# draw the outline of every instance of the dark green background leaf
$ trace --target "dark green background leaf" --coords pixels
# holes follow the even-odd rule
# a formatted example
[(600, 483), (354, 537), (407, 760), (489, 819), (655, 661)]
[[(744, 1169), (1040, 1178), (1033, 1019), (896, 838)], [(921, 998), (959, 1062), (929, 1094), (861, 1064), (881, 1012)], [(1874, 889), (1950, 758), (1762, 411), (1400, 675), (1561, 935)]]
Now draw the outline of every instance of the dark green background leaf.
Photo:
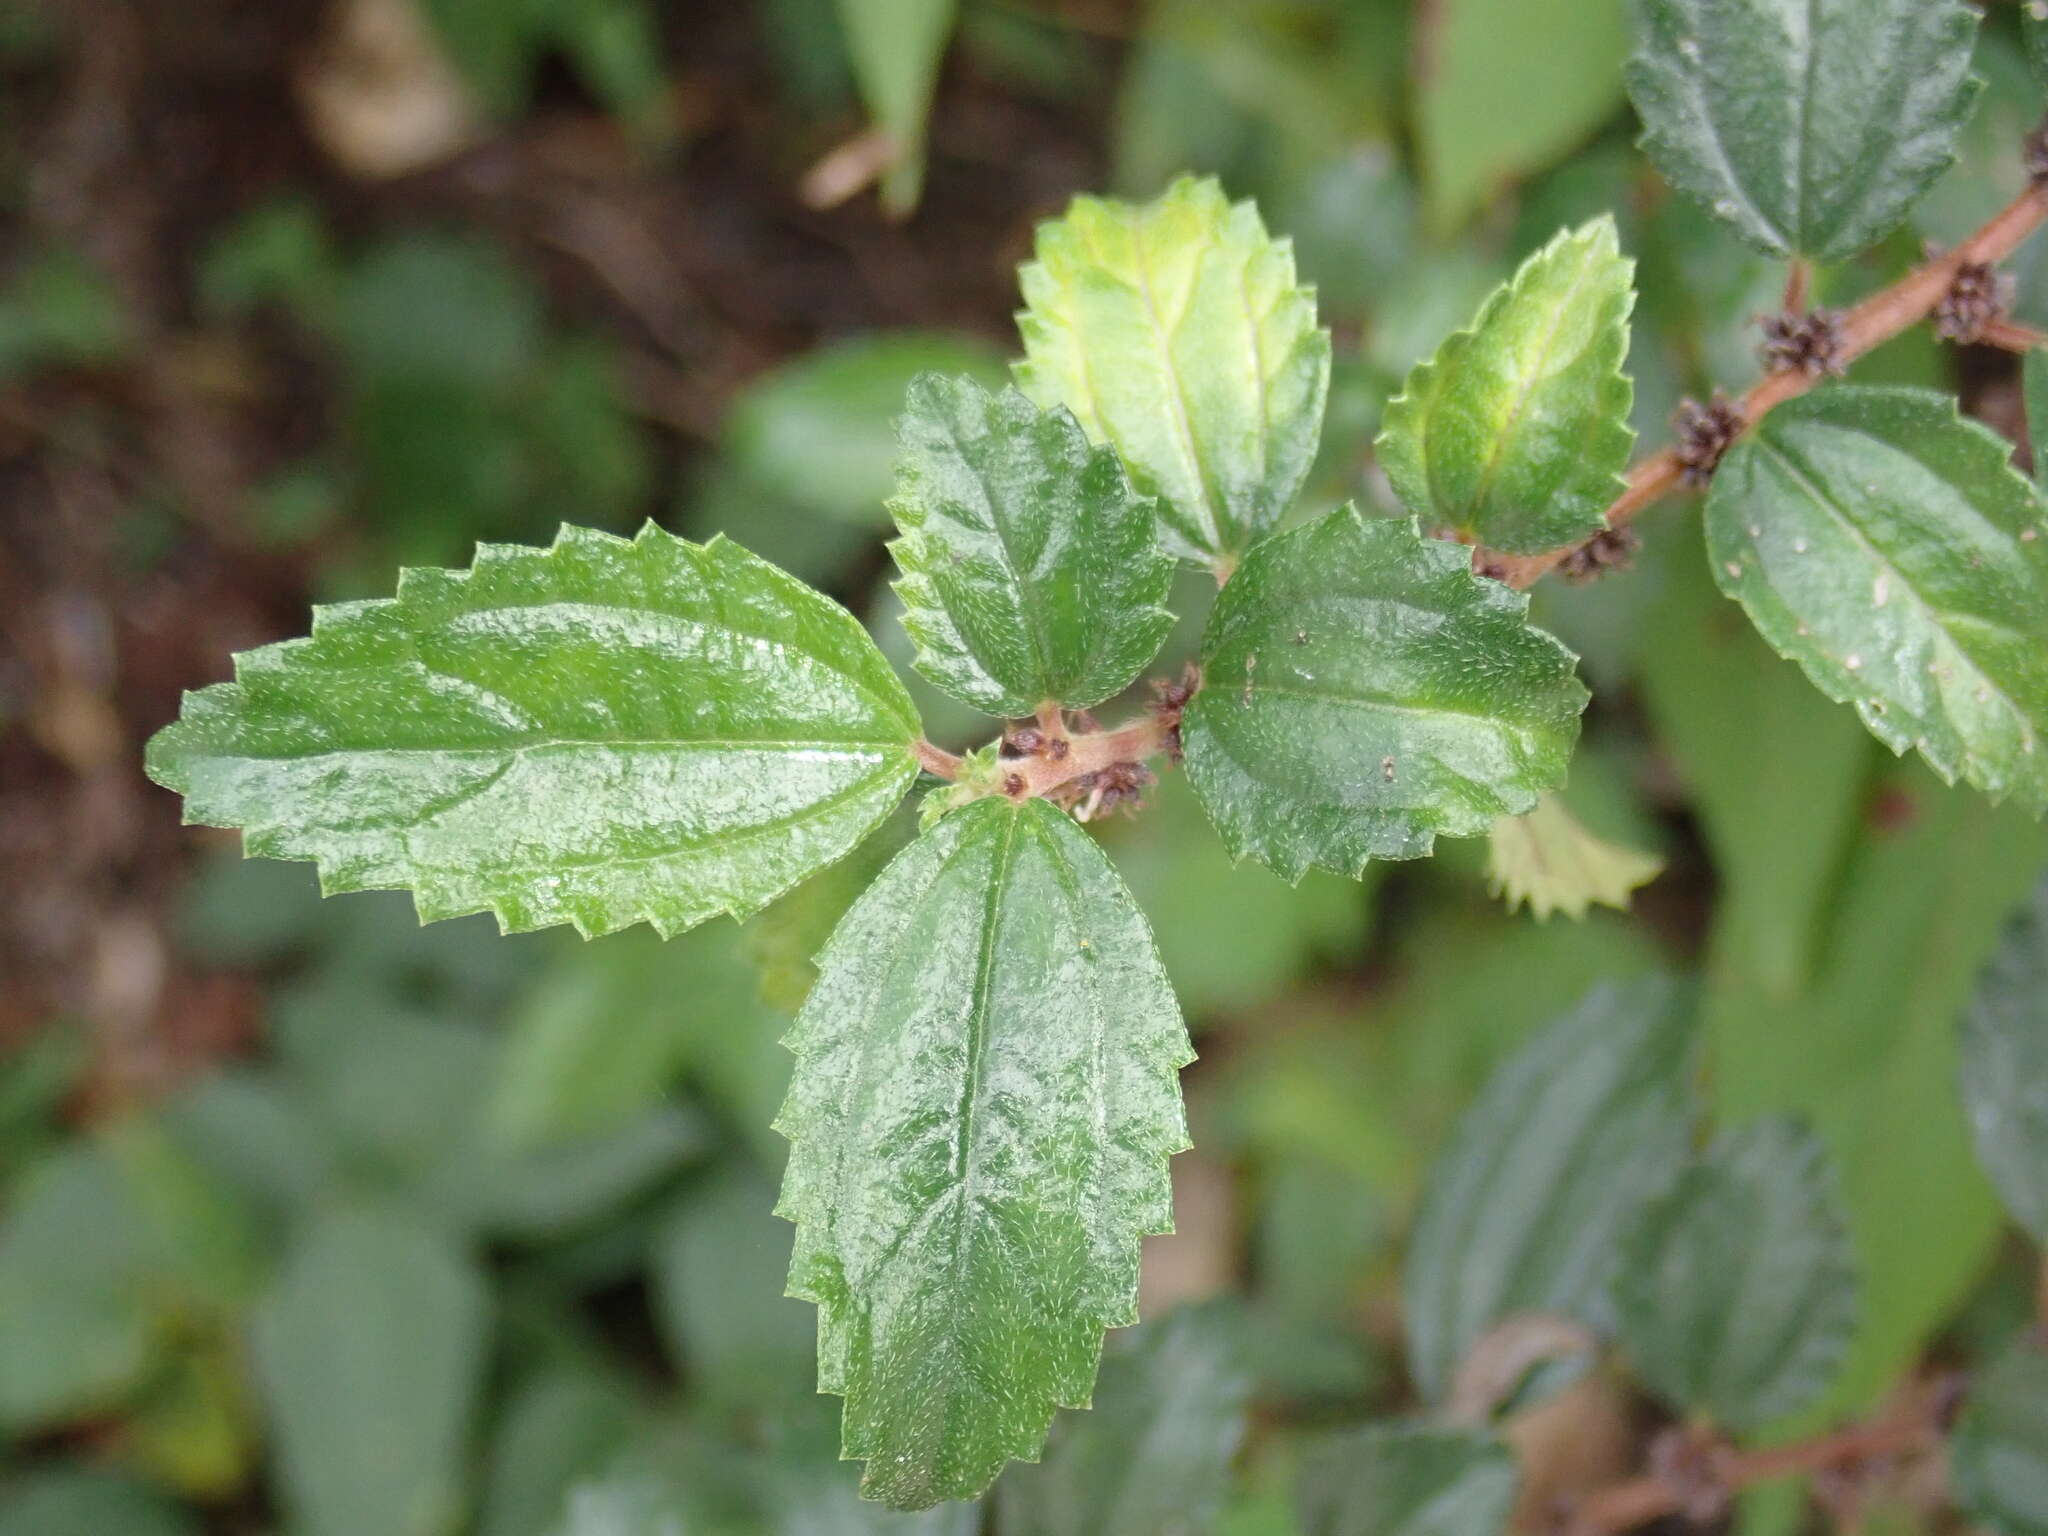
[(1329, 1439), (1303, 1466), (1295, 1501), (1303, 1536), (1496, 1536), (1506, 1530), (1519, 1479), (1513, 1455), (1492, 1437), (1465, 1431), (1392, 1423), (1374, 1425)]
[(2044, 881), (2010, 922), (1996, 952), (1981, 973), (1962, 1026), (1962, 1092), (1978, 1155), (2011, 1214), (2037, 1241), (2048, 1245), (2048, 881)]

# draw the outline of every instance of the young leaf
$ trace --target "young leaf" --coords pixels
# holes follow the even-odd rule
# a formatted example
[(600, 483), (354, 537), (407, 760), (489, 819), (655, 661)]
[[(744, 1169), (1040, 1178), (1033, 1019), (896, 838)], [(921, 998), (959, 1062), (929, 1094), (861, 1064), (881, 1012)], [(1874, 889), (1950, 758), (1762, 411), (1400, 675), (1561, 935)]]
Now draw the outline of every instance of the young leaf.
[(1472, 327), (1449, 336), (1432, 360), (1415, 365), (1402, 394), (1389, 403), (1377, 447), (1383, 468), (1406, 504), (1427, 526), (1444, 525), (1500, 551), (1532, 554), (1578, 540), (1604, 525), (1604, 509), (1618, 491), (1634, 435), (1628, 424), (1634, 389), (1621, 367), (1628, 353), (1633, 263), (1622, 256), (1611, 215), (1553, 239), (1486, 301)]
[(435, 1536), (458, 1519), (468, 1422), (484, 1369), (488, 1297), (482, 1277), (467, 1255), (440, 1233), (395, 1210), (340, 1208), (319, 1217), (301, 1238), (255, 1323), (255, 1363), (274, 1428), (285, 1501), (308, 1536)]
[(1304, 1536), (1491, 1536), (1505, 1531), (1516, 1495), (1518, 1475), (1513, 1455), (1499, 1440), (1475, 1432), (1401, 1423), (1382, 1423), (1330, 1438), (1304, 1465), (1296, 1490), (1296, 1509)]
[(844, 1396), (844, 1454), (869, 1460), (862, 1491), (902, 1509), (979, 1495), (1009, 1459), (1036, 1457), (1056, 1405), (1086, 1404), (1105, 1328), (1133, 1323), (1140, 1236), (1171, 1228), (1167, 1158), (1187, 1144), (1175, 1073), (1192, 1053), (1144, 920), (1099, 849), (1072, 820), (1044, 802), (986, 798), (944, 817), (891, 865), (847, 915), (820, 958), (821, 975), (787, 1039), (798, 1064), (778, 1125), (793, 1141), (779, 1212), (798, 1223), (790, 1292), (819, 1304), (819, 1387)]
[(566, 527), (550, 549), (481, 545), (471, 571), (406, 570), (396, 599), (316, 609), (313, 636), (241, 654), (235, 681), (186, 694), (183, 715), (150, 742), (149, 775), (186, 796), (186, 821), (244, 828), (248, 854), (317, 861), (326, 892), (410, 886), (423, 921), (490, 909), (508, 932), (569, 922), (588, 937), (644, 920), (671, 934), (723, 911), (743, 916), (848, 850), (888, 814), (915, 775), (916, 716), (900, 682), (853, 618), (827, 599), (721, 538), (696, 546), (649, 525), (634, 541)]
[(1956, 1504), (1971, 1521), (1997, 1536), (2048, 1536), (2048, 1355), (2036, 1344), (2021, 1342), (2012, 1347), (1974, 1383), (1949, 1446), (1951, 1477)]
[(1639, 46), (1627, 72), (1629, 90), (1644, 125), (1644, 145), (1669, 179), (1762, 251), (1826, 262), (1848, 259), (1889, 233), (1953, 159), (1953, 145), (1976, 93), (1969, 69), (1978, 16), (1961, 0), (1639, 0)]
[(1089, 707), (1120, 691), (1157, 652), (1174, 620), (1163, 605), (1174, 564), (1160, 547), (1153, 501), (1133, 494), (1114, 450), (1092, 447), (1070, 413), (1060, 406), (1042, 414), (1014, 389), (992, 397), (971, 379), (927, 374), (912, 382), (900, 428), (899, 490), (889, 506), (904, 533), (890, 547), (904, 575), (896, 587), (905, 604), (904, 626), (918, 645), (917, 667), (933, 684), (994, 716), (1025, 717), (1049, 700), (1073, 708)]
[(1567, 648), (1526, 623), (1527, 598), (1473, 575), (1463, 547), (1422, 538), (1412, 521), (1368, 518), (1349, 506), (1261, 543), (1219, 595), (1201, 645), (1204, 685), (1186, 712), (1183, 732), (1189, 778), (1234, 858), (1254, 856), (1291, 881), (1313, 865), (1356, 877), (1369, 859), (1426, 856), (1436, 835), (1473, 836), (1488, 830), (1496, 816), (1530, 810), (1540, 792), (1562, 784), (1586, 698)]
[(891, 156), (881, 182), (882, 205), (894, 216), (905, 216), (918, 204), (924, 181), (927, 125), (940, 67), (956, 18), (958, 0), (838, 0), (838, 13), (861, 94), (879, 130), (889, 137)]
[(1795, 1121), (1767, 1118), (1725, 1135), (1622, 1235), (1613, 1295), (1622, 1338), (1643, 1381), (1671, 1403), (1732, 1430), (1749, 1430), (1802, 1409), (1830, 1382), (1857, 1327), (1856, 1274), (1832, 1170), (1819, 1138)]
[(1973, 1130), (1978, 1157), (2014, 1218), (2040, 1243), (2048, 1243), (2048, 881), (2044, 881), (2007, 927), (1999, 948), (1982, 972), (1963, 1022), (1961, 1080), (1966, 1116)]
[(1960, 418), (1953, 397), (1904, 388), (1841, 387), (1796, 399), (1774, 411), (1733, 446), (1716, 473), (1706, 511), (1707, 547), (1717, 581), (1745, 610), (1772, 647), (1797, 663), (1828, 698), (1853, 704), (1870, 731), (1897, 753), (1914, 746), (1948, 783), (1959, 776), (1998, 800), (2010, 796), (2039, 814), (2048, 804), (2048, 546), (2039, 499), (2009, 463), (2009, 445), (1986, 427)]
[(1063, 1420), (1050, 1437), (1042, 1465), (1011, 1468), (996, 1491), (1001, 1525), (1007, 1536), (1060, 1536), (1091, 1529), (1131, 1536), (1168, 1536), (1211, 1529), (1230, 1480), (1230, 1465), (1244, 1433), (1246, 1403), (1251, 1387), (1238, 1316), (1222, 1304), (1188, 1307), (1111, 1339), (1105, 1349), (1091, 1413)]
[(1626, 911), (1631, 891), (1655, 879), (1665, 866), (1662, 858), (1606, 842), (1576, 820), (1558, 796), (1546, 794), (1525, 815), (1496, 818), (1489, 838), (1488, 875), (1490, 888), (1512, 911), (1525, 903), (1540, 921), (1561, 910), (1576, 920), (1583, 920), (1590, 905), (1597, 903)]
[(1026, 355), (1016, 374), (1025, 392), (1041, 406), (1067, 405), (1091, 437), (1115, 447), (1140, 492), (1159, 497), (1163, 536), (1171, 553), (1227, 570), (1285, 514), (1313, 463), (1330, 379), (1330, 339), (1316, 324), (1313, 290), (1298, 284), (1290, 242), (1270, 238), (1252, 203), (1230, 204), (1215, 181), (1182, 179), (1146, 206), (1080, 196), (1063, 219), (1039, 226), (1035, 259), (1019, 274), (1027, 307), (1018, 318)]
[(1462, 1119), (1432, 1173), (1414, 1229), (1403, 1285), (1411, 1369), (1427, 1400), (1441, 1400), (1469, 1349), (1496, 1324), (1518, 1312), (1557, 1313), (1597, 1327), (1605, 1321), (1616, 1235), (1646, 1202), (1667, 1188), (1684, 1163), (1690, 1135), (1692, 1028), (1691, 1000), (1666, 980), (1651, 977), (1622, 987), (1602, 986), (1503, 1065)]

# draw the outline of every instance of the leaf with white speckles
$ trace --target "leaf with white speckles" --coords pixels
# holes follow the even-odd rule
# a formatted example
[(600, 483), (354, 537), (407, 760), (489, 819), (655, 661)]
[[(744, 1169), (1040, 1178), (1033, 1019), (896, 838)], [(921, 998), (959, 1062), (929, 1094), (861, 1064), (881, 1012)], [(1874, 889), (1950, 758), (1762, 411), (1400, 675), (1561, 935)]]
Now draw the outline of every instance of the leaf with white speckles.
[(508, 931), (571, 923), (588, 936), (644, 921), (669, 934), (724, 911), (743, 916), (846, 852), (890, 813), (914, 777), (918, 720), (902, 685), (856, 620), (828, 599), (722, 538), (698, 546), (649, 525), (635, 541), (568, 527), (548, 550), (485, 544), (470, 571), (406, 570), (395, 599), (318, 608), (311, 636), (240, 654), (234, 680), (186, 695), (182, 716), (150, 742), (149, 774), (185, 796), (188, 822), (244, 828), (248, 854), (317, 862), (326, 892), (407, 886), (426, 921), (490, 909)]
[(945, 817), (893, 862), (845, 917), (820, 958), (820, 976), (787, 1040), (798, 1064), (778, 1125), (793, 1141), (779, 1211), (798, 1225), (789, 1292), (819, 1305), (819, 1387), (844, 1397), (844, 1455), (867, 1459), (863, 1493), (903, 1509), (978, 1496), (1011, 1458), (1036, 1458), (1056, 1407), (1087, 1404), (1105, 1328), (1134, 1323), (1140, 1236), (1171, 1229), (1170, 1155), (1187, 1145), (1176, 1072), (1193, 1054), (1147, 925), (1105, 857), (1082, 828), (1045, 802), (984, 799)]
[(1779, 407), (1731, 449), (1716, 473), (1706, 511), (1706, 542), (1716, 579), (1780, 654), (1796, 661), (1827, 697), (1854, 705), (1871, 732), (1898, 753), (1915, 747), (1949, 783), (1960, 778), (2000, 800), (2010, 797), (2038, 813), (2048, 808), (2048, 524), (2034, 489), (2010, 466), (2009, 445), (1983, 425), (1959, 418), (1953, 397), (1912, 389), (1844, 386), (1826, 389)]
[(1218, 597), (1201, 646), (1204, 686), (1188, 709), (1183, 728), (1188, 776), (1234, 858), (1254, 857), (1293, 881), (1312, 865), (1356, 877), (1370, 858), (1413, 858), (1429, 854), (1436, 835), (1473, 836), (1489, 831), (1497, 816), (1522, 814), (1564, 779), (1587, 697), (1567, 648), (1526, 621), (1527, 597), (1473, 574), (1464, 547), (1421, 537), (1413, 521), (1369, 518), (1348, 507), (1259, 543)]

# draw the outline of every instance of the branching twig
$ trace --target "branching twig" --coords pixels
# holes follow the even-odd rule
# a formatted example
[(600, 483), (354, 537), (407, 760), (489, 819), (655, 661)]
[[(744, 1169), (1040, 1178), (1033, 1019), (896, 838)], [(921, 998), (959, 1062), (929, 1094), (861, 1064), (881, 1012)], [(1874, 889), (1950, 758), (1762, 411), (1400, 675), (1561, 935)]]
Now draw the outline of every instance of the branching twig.
[[(1846, 313), (1842, 320), (1840, 361), (1847, 364), (1928, 317), (1948, 294), (1965, 265), (2001, 263), (2048, 219), (2048, 181), (2037, 180), (1959, 246), (1923, 265)], [(1682, 485), (1685, 467), (1676, 449), (1668, 447), (1636, 464), (1628, 474), (1626, 488), (1606, 510), (1607, 527), (1620, 528)], [(1812, 389), (1820, 378), (1797, 369), (1785, 369), (1762, 377), (1738, 402), (1742, 418), (1751, 427), (1775, 407)], [(1475, 551), (1475, 567), (1496, 575), (1511, 586), (1526, 590), (1591, 539), (1540, 555), (1520, 557), (1504, 556), (1483, 549)]]

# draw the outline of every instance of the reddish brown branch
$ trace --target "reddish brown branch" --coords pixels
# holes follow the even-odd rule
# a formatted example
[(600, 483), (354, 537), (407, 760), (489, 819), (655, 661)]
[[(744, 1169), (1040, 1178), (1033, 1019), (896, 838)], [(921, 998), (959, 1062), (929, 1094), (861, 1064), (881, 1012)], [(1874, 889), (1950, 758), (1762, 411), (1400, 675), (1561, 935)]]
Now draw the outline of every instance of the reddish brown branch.
[[(2048, 219), (2048, 181), (2036, 181), (1958, 247), (1922, 265), (1891, 286), (1866, 299), (1842, 318), (1839, 359), (1844, 365), (1927, 318), (1950, 292), (1961, 269), (1972, 264), (1994, 265), (2006, 259)], [(1667, 448), (1637, 463), (1628, 474), (1626, 487), (1606, 511), (1608, 528), (1623, 527), (1682, 484), (1684, 467), (1674, 448)], [(1785, 369), (1762, 377), (1738, 402), (1742, 417), (1751, 428), (1777, 406), (1812, 389), (1821, 378), (1798, 369)], [(1515, 557), (1475, 550), (1475, 568), (1487, 569), (1515, 588), (1527, 589), (1589, 541), (1582, 542), (1535, 556)]]

